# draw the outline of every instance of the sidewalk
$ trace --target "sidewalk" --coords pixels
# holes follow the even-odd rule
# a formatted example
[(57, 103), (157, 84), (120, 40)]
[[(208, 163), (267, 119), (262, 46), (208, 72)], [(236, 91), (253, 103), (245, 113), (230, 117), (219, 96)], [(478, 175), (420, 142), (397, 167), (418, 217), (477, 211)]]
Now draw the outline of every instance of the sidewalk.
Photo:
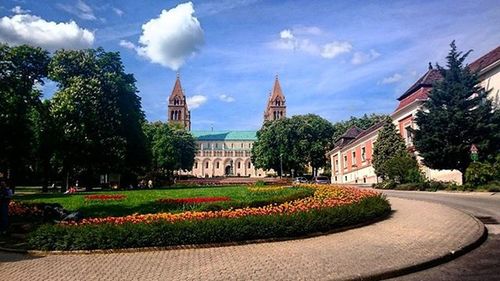
[(20, 254), (0, 253), (0, 280), (160, 280), (340, 280), (379, 277), (425, 263), (450, 254), (478, 241), (483, 235), (484, 227), (479, 221), (462, 212), (437, 204), (394, 198), (389, 198), (395, 212), (391, 218), (365, 227), (313, 238), (278, 242), (213, 248), (123, 253), (80, 255), (54, 255), (42, 257), (25, 256)]

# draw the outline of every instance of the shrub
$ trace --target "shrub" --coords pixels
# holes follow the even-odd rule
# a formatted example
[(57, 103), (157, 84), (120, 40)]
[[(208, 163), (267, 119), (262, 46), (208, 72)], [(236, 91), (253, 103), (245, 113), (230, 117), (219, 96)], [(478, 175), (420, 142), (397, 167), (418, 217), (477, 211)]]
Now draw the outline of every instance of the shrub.
[(333, 229), (359, 223), (389, 214), (390, 206), (387, 200), (380, 195), (365, 198), (354, 204), (340, 206), (332, 208), (316, 209), (306, 212), (302, 212), (264, 216), (249, 216), (238, 218), (222, 218), (202, 220), (191, 220), (172, 223), (164, 221), (157, 221), (149, 223), (106, 224), (73, 226), (61, 225), (44, 225), (32, 233), (29, 238), (29, 243), (32, 248), (44, 250), (61, 250), (126, 248), (141, 247), (215, 243), (270, 238), (299, 236), (312, 233), (329, 231)]
[(472, 185), (476, 186), (483, 185), (489, 182), (494, 180), (498, 171), (496, 171), (492, 164), (488, 163), (479, 162), (475, 162), (470, 164), (466, 170), (465, 175), (466, 182)]
[(419, 170), (417, 162), (415, 158), (409, 155), (403, 155), (399, 156), (396, 156), (389, 159), (382, 164), (382, 168), (385, 173), (385, 178), (393, 181), (398, 183), (402, 183), (423, 182), (424, 179)]

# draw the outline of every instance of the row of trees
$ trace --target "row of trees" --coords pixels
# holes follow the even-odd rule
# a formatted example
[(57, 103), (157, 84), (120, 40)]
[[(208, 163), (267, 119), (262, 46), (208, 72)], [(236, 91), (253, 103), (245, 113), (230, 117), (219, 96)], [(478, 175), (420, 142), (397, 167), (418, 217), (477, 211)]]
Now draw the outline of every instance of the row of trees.
[(352, 117), (348, 120), (338, 122), (333, 124), (317, 115), (311, 114), (306, 115), (299, 115), (267, 122), (263, 126), (257, 133), (257, 139), (252, 148), (252, 161), (257, 168), (268, 169), (272, 169), (280, 174), (282, 169), (285, 173), (289, 173), (293, 170), (298, 174), (304, 173), (308, 165), (315, 171), (320, 168), (327, 168), (328, 160), (326, 156), (326, 152), (333, 148), (334, 141), (352, 126), (356, 126), (362, 129), (366, 129), (388, 117), (384, 115), (373, 114), (360, 117)]
[[(116, 173), (121, 175), (122, 184), (134, 183), (139, 175), (143, 175), (152, 168), (158, 171), (167, 171), (192, 165), (186, 158), (194, 159), (194, 149), (185, 149), (186, 145), (194, 147), (194, 138), (189, 134), (161, 123), (147, 124), (135, 84), (136, 80), (132, 74), (125, 73), (119, 53), (107, 52), (100, 48), (76, 51), (70, 50), (58, 50), (51, 57), (48, 52), (36, 47), (24, 46), (10, 47), (6, 45), (0, 45), (0, 132), (0, 173), (11, 179), (12, 185), (29, 178), (40, 179), (45, 190), (49, 180), (61, 180), (67, 184), (77, 178), (84, 186), (96, 185), (100, 174)], [(40, 89), (47, 78), (57, 83), (57, 89), (52, 98), (43, 100)]]

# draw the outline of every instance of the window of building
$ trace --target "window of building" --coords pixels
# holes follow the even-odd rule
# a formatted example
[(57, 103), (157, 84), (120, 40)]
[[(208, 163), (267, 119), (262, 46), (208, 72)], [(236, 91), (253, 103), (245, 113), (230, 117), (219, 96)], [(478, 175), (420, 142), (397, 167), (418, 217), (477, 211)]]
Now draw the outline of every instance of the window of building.
[(406, 126), (405, 126), (406, 142), (408, 144), (412, 144), (413, 136), (412, 129), (410, 125)]
[(241, 167), (241, 162), (238, 162), (237, 164), (237, 168), (240, 169)]
[(354, 150), (352, 153), (352, 166), (355, 166), (356, 164), (356, 153)]
[(339, 169), (339, 163), (338, 158), (336, 161), (335, 159), (335, 164), (334, 171), (338, 171)]
[(195, 162), (194, 164), (194, 168), (197, 169), (198, 167), (198, 162)]
[(209, 165), (208, 161), (207, 163), (206, 161), (205, 168), (207, 168), (208, 170)]
[(244, 146), (243, 142), (242, 144), (241, 142), (241, 148), (245, 147)]
[(347, 176), (345, 176), (345, 181), (347, 181)]
[(216, 162), (216, 168), (219, 169), (219, 162)]
[(347, 155), (344, 155), (344, 166), (343, 164), (344, 169), (346, 169), (348, 164), (347, 159)]
[(251, 163), (249, 161), (248, 163), (248, 169), (252, 168), (251, 167)]
[(366, 149), (367, 148), (363, 147), (361, 149), (361, 158), (364, 163), (366, 160)]

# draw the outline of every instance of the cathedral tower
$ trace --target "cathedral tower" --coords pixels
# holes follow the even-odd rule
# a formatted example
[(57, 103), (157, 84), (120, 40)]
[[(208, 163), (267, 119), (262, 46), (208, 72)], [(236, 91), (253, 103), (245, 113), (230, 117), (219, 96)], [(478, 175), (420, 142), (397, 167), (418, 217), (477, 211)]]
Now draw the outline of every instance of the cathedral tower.
[(168, 111), (168, 123), (179, 124), (187, 130), (191, 130), (190, 113), (187, 106), (186, 98), (183, 92), (180, 81), (179, 74), (177, 74), (175, 84), (171, 94), (169, 98)]
[(270, 121), (280, 119), (286, 117), (286, 100), (281, 89), (281, 88), (277, 74), (276, 76), (274, 86), (272, 91), (270, 94), (266, 109), (264, 113), (264, 121)]

